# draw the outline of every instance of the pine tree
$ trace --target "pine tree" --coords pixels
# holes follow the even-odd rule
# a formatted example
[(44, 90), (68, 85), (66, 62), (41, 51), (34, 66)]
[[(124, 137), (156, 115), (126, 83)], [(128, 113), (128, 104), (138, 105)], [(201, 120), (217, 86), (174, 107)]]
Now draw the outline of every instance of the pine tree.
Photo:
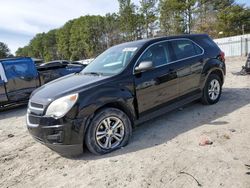
[(157, 19), (157, 7), (156, 7), (158, 0), (141, 0), (140, 3), (140, 7), (141, 5), (140, 11), (143, 16), (143, 22), (144, 28), (146, 32), (146, 37), (152, 37), (155, 27), (155, 22)]
[(12, 56), (11, 55), (10, 51), (8, 47), (5, 43), (1, 42), (0, 43), (0, 59), (10, 57), (8, 56)]

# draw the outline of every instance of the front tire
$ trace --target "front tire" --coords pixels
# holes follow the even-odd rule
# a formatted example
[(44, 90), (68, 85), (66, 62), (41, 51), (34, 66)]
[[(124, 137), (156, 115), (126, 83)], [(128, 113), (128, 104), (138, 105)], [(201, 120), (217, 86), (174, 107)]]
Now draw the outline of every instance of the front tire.
[(89, 127), (85, 136), (85, 143), (90, 152), (94, 153), (95, 154), (104, 154), (109, 153), (124, 146), (128, 144), (129, 141), (132, 134), (132, 129), (131, 122), (127, 115), (125, 113), (118, 109), (114, 108), (105, 108), (96, 114), (93, 119)]
[(222, 88), (222, 82), (219, 76), (215, 74), (210, 74), (206, 82), (205, 86), (203, 90), (202, 103), (206, 105), (210, 105), (214, 104), (218, 102), (221, 96)]

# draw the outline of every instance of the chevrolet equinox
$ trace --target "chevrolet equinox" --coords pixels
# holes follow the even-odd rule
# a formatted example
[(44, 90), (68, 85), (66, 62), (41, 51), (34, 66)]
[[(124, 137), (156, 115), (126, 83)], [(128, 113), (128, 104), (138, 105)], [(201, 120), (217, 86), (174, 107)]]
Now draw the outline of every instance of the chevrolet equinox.
[(224, 81), (224, 76), (226, 71), (224, 54), (208, 35), (204, 34), (194, 34), (190, 35), (183, 35), (142, 40), (125, 43), (112, 47), (107, 50), (100, 55), (81, 72), (65, 76), (49, 83), (35, 90), (30, 97), (27, 114), (27, 126), (30, 133), (35, 139), (61, 154), (72, 155), (82, 153), (85, 146), (94, 154), (103, 154), (108, 153), (124, 146), (129, 142), (132, 133), (132, 129), (134, 125), (162, 114), (198, 99), (204, 104), (212, 105), (218, 102), (220, 98)]

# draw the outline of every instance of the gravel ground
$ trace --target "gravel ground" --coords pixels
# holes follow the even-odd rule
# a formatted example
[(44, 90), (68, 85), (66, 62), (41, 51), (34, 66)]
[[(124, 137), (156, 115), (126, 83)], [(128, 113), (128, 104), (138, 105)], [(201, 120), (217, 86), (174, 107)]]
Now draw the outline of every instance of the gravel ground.
[[(250, 139), (250, 126), (249, 122), (250, 112), (250, 76), (240, 76), (235, 73), (240, 71), (241, 67), (245, 62), (245, 58), (229, 58), (227, 62), (227, 75), (221, 100), (217, 105), (205, 106), (197, 102), (140, 125), (134, 130), (132, 139), (129, 145), (124, 148), (104, 156), (95, 156), (87, 151), (77, 158), (64, 158), (42, 145), (34, 141), (27, 131), (25, 120), (26, 107), (21, 107), (0, 113), (0, 187), (116, 187), (200, 187), (225, 187), (250, 188), (250, 165)], [(207, 137), (213, 141), (213, 145), (199, 146), (199, 142), (203, 137)]]

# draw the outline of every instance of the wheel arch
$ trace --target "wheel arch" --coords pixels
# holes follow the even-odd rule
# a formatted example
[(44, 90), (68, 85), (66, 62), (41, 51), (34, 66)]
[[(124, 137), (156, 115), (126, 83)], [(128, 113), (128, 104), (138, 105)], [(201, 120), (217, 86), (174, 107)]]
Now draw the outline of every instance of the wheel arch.
[(203, 75), (201, 79), (201, 89), (203, 89), (208, 78), (211, 74), (215, 74), (219, 76), (222, 82), (222, 84), (224, 84), (225, 70), (225, 64), (224, 64), (220, 61), (217, 59), (213, 58), (208, 60), (207, 60), (205, 64), (203, 69), (202, 74)]
[(100, 111), (106, 108), (114, 108), (118, 109), (122, 111), (127, 115), (131, 122), (132, 126), (134, 126), (134, 122), (136, 118), (136, 116), (135, 111), (124, 102), (120, 101), (110, 101), (112, 102), (108, 102), (104, 104), (95, 110), (94, 115), (98, 113)]
[(202, 86), (201, 89), (203, 89), (206, 83), (208, 78), (211, 74), (215, 74), (219, 76), (222, 82), (222, 86), (224, 83), (224, 74), (222, 69), (216, 68), (214, 68), (210, 70), (205, 74), (205, 79), (203, 81), (201, 85)]
[(212, 74), (215, 74), (219, 76), (222, 82), (223, 85), (224, 81), (224, 75), (222, 71), (223, 70), (217, 69), (213, 70), (209, 73), (209, 75), (208, 76)]
[[(131, 116), (125, 117), (124, 113), (128, 113), (128, 112), (125, 107), (118, 103), (112, 102), (114, 103), (108, 103), (96, 110), (95, 114), (96, 116), (93, 115), (92, 124), (91, 121), (84, 135), (83, 144), (85, 148), (85, 145), (87, 149), (93, 153), (98, 154), (105, 154), (125, 146), (126, 145), (127, 145), (131, 137), (132, 131), (132, 124), (130, 120), (129, 121), (130, 117)], [(110, 127), (105, 129), (109, 131), (100, 134), (111, 134), (108, 136), (106, 135), (106, 139), (105, 144), (107, 143), (107, 139), (109, 139), (110, 146), (104, 146), (104, 143), (99, 143), (98, 139), (95, 139), (98, 133), (97, 134), (98, 127), (102, 121), (106, 118), (113, 116), (119, 118), (123, 123), (123, 131), (126, 130), (121, 136), (119, 140), (116, 139), (117, 144), (113, 148), (111, 147), (112, 143), (112, 136), (110, 135), (117, 134), (113, 132), (116, 129), (111, 129), (112, 133), (110, 133)]]
[(112, 101), (108, 101), (104, 103), (97, 103), (94, 105), (90, 105), (87, 109), (86, 107), (83, 111), (82, 117), (84, 113), (85, 117), (84, 125), (82, 131), (82, 136), (84, 137), (88, 129), (91, 124), (93, 118), (94, 118), (97, 113), (106, 108), (114, 108), (118, 109), (122, 111), (127, 115), (131, 122), (132, 127), (134, 127), (134, 121), (136, 120), (137, 116), (134, 108), (132, 104), (128, 102), (127, 102), (123, 99), (113, 99)]

